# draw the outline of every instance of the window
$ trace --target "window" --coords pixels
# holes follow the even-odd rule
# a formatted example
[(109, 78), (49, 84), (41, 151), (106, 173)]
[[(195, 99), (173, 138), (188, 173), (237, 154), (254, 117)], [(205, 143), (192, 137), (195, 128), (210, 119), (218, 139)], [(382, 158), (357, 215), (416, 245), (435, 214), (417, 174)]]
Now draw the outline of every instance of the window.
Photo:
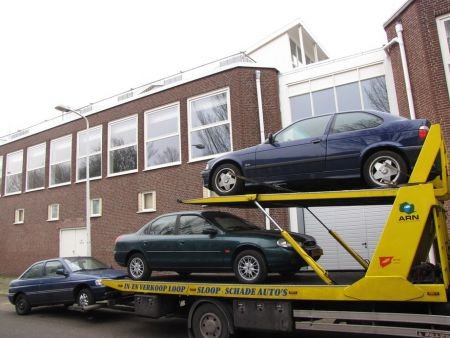
[[(89, 179), (100, 178), (102, 174), (101, 172), (102, 170), (102, 126), (97, 127), (89, 129), (89, 134), (86, 130), (78, 132), (77, 153), (77, 181), (81, 181), (86, 179), (86, 172), (87, 158), (89, 158)], [(89, 147), (88, 144), (88, 135), (89, 137)]]
[(102, 214), (102, 199), (100, 198), (94, 198), (96, 199), (91, 199), (91, 205), (90, 203), (91, 212), (90, 216), (93, 217), (100, 217)]
[(336, 112), (336, 108), (335, 104), (333, 88), (330, 88), (322, 90), (313, 92), (312, 94), (314, 110), (314, 115), (321, 115)]
[(3, 156), (0, 156), (0, 197), (1, 195), (3, 180)]
[(362, 112), (356, 112), (354, 113), (349, 113), (341, 114), (337, 115), (334, 124), (332, 131), (334, 133), (336, 133), (352, 131), (371, 128), (379, 126), (383, 121), (380, 117), (370, 114)]
[(217, 92), (188, 100), (189, 122), (189, 146), (190, 160), (197, 160), (209, 158), (215, 155), (231, 151), (231, 131), (229, 105), (229, 89)]
[(61, 185), (70, 184), (71, 178), (71, 165), (72, 143), (72, 138), (71, 134), (66, 136), (52, 140), (50, 144), (50, 186), (57, 186)]
[(54, 221), (59, 220), (59, 204), (52, 204), (48, 206), (48, 221)]
[(440, 42), (442, 57), (445, 74), (447, 83), (447, 87), (450, 98), (450, 15), (445, 15), (445, 16), (437, 18), (438, 33)]
[(23, 208), (18, 208), (20, 209), (15, 209), (15, 219), (14, 224), (23, 224), (24, 222), (24, 214), (25, 212)]
[(284, 129), (275, 136), (275, 142), (284, 142), (295, 141), (309, 138), (320, 137), (324, 135), (327, 126), (330, 119), (329, 115), (309, 119), (300, 121)]
[(295, 121), (299, 119), (330, 113), (365, 109), (366, 110), (377, 110), (386, 112), (390, 111), (388, 95), (384, 75), (376, 77), (348, 83), (334, 87), (316, 91), (309, 92), (296, 96), (290, 97), (291, 121)]
[(336, 87), (336, 93), (338, 105), (338, 111), (341, 112), (355, 110), (359, 110), (362, 108), (361, 101), (361, 97), (359, 91), (359, 87), (358, 82), (350, 83)]
[(305, 94), (293, 97), (290, 100), (291, 111), (292, 117), (292, 121), (295, 121), (300, 119), (307, 118), (312, 116), (312, 111), (310, 94), (308, 93), (309, 94)]
[(386, 84), (384, 76), (381, 76), (361, 81), (362, 92), (363, 102), (364, 109), (373, 110), (377, 110), (386, 112), (390, 111), (387, 91)]
[(178, 234), (202, 234), (203, 230), (208, 228), (212, 228), (212, 226), (203, 218), (199, 216), (193, 215), (186, 215), (180, 217), (179, 225)]
[(156, 211), (156, 194), (155, 190), (150, 192), (145, 192), (139, 193), (138, 197), (139, 201), (138, 202), (139, 208), (139, 212), (152, 212)]
[(181, 163), (180, 149), (179, 114), (180, 116), (179, 104), (169, 106), (150, 111), (145, 114), (145, 151), (146, 155), (145, 160), (145, 165), (146, 169), (157, 168)]
[(8, 154), (6, 162), (6, 176), (5, 195), (21, 193), (22, 189), (22, 177), (23, 155), (23, 151), (21, 150), (16, 152)]
[(175, 232), (176, 216), (174, 215), (170, 215), (172, 216), (164, 216), (157, 219), (153, 222), (145, 229), (144, 233), (148, 235), (173, 235)]
[(38, 278), (42, 277), (44, 265), (43, 261), (39, 263), (37, 263), (32, 266), (24, 273), (20, 279), (27, 279)]
[(109, 157), (108, 168), (109, 175), (115, 175), (128, 173), (137, 171), (137, 116), (131, 117), (109, 123)]
[(50, 261), (45, 264), (45, 266), (44, 273), (45, 277), (61, 277), (61, 275), (59, 275), (55, 272), (59, 269), (65, 269), (60, 261)]
[(26, 190), (29, 191), (40, 189), (43, 189), (45, 184), (45, 165), (46, 149), (46, 145), (47, 144), (44, 143), (28, 148), (27, 153), (27, 165)]

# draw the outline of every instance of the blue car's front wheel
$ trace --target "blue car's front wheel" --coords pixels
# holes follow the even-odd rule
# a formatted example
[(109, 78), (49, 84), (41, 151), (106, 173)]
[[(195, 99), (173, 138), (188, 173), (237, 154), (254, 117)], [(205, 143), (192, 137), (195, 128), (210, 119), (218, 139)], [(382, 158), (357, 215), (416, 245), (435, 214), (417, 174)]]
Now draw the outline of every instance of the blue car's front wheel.
[(236, 166), (230, 163), (226, 163), (217, 167), (214, 171), (212, 177), (212, 189), (219, 195), (224, 196), (231, 195), (235, 195), (243, 193), (243, 189), (244, 183), (240, 177), (241, 173), (240, 169)]

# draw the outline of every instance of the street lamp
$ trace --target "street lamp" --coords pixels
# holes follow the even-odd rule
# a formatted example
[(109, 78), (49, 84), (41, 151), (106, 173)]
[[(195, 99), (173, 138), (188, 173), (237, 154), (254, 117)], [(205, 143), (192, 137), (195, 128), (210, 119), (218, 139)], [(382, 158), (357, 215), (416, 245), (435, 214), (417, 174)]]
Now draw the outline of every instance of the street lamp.
[(79, 116), (85, 120), (86, 126), (85, 130), (87, 135), (86, 136), (87, 140), (86, 141), (87, 146), (86, 153), (87, 151), (86, 160), (86, 202), (86, 221), (87, 243), (87, 255), (90, 256), (92, 255), (91, 244), (91, 232), (90, 209), (90, 184), (89, 161), (89, 147), (90, 141), (89, 128), (90, 128), (88, 119), (83, 115), (79, 112), (72, 109), (66, 106), (59, 105), (54, 108), (57, 110), (64, 113), (69, 113), (67, 112), (73, 113)]

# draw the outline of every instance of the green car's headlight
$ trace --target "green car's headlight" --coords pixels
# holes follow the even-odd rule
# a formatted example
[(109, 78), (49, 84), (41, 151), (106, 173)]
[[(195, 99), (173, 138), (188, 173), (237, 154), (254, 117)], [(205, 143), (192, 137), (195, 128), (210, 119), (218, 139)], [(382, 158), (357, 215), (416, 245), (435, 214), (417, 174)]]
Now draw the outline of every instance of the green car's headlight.
[(290, 245), (284, 238), (280, 238), (277, 242), (277, 245), (281, 247), (286, 248), (291, 247), (291, 243)]

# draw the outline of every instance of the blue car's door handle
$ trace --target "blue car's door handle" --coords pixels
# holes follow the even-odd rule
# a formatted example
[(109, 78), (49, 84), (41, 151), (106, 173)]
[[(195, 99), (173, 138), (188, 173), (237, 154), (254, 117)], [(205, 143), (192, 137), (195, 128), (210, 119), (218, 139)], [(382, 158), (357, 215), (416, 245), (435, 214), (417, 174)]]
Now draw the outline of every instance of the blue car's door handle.
[(311, 143), (316, 144), (321, 142), (321, 139), (315, 139), (311, 141), (313, 142)]

